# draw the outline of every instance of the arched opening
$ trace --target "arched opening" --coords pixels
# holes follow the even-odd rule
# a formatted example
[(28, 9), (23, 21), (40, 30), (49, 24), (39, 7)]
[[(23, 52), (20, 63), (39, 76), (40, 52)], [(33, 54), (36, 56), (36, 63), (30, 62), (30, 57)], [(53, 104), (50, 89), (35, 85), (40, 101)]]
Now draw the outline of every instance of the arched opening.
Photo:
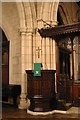
[(58, 25), (63, 25), (64, 24), (62, 18), (60, 14), (60, 11), (58, 9), (57, 17)]
[[(2, 84), (4, 85), (8, 85), (9, 83), (9, 42), (3, 30), (2, 31)], [(0, 27), (0, 29), (1, 29), (1, 28)]]
[[(57, 59), (58, 63), (57, 61), (57, 65), (58, 71), (57, 69), (59, 75), (60, 74), (64, 74), (69, 76), (70, 78), (70, 50), (68, 48), (68, 42), (65, 42), (67, 40), (68, 41), (69, 38), (65, 37), (67, 38), (63, 38), (63, 40), (62, 40), (57, 44), (58, 48), (57, 47), (58, 51), (58, 55), (57, 53), (58, 57)], [(64, 25), (65, 24), (64, 21), (64, 17), (62, 17), (61, 15), (62, 13), (60, 12), (63, 12), (63, 16), (65, 16), (66, 19), (66, 17), (64, 11), (61, 5), (60, 5), (58, 9), (57, 17), (58, 25), (61, 26), (59, 25)]]
[[(67, 101), (65, 102), (71, 102), (71, 99), (68, 99), (68, 92), (67, 87), (68, 89), (68, 83), (69, 83), (71, 82), (67, 80), (69, 80), (71, 76), (70, 71), (71, 66), (70, 64), (70, 60), (71, 52), (68, 46), (69, 40), (70, 39), (66, 36), (67, 37), (64, 37), (60, 40), (57, 42), (57, 49), (56, 47), (57, 51), (57, 60), (56, 58), (57, 62), (56, 67), (57, 65), (56, 69), (57, 75), (57, 91), (59, 94), (60, 99), (63, 99)], [(66, 20), (66, 15), (64, 11), (62, 6), (60, 5), (58, 9), (57, 17), (58, 25), (59, 26), (65, 26), (67, 19)]]

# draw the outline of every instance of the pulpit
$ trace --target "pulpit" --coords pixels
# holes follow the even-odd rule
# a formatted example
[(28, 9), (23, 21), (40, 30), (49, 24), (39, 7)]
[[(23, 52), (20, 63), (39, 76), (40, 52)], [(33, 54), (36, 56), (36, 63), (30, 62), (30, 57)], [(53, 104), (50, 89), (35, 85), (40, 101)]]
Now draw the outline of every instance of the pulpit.
[(30, 70), (26, 70), (27, 76), (27, 89), (28, 97), (30, 100), (31, 104), (29, 109), (32, 111), (42, 112), (49, 111), (50, 111), (56, 108), (56, 103), (55, 88), (55, 70), (41, 70), (41, 76), (34, 76), (34, 71)]

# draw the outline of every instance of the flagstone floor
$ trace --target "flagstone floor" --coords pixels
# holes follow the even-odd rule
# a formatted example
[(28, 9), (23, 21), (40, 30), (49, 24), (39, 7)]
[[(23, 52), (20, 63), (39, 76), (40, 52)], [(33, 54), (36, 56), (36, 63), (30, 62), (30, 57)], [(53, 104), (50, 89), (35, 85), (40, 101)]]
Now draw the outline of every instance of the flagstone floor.
[(59, 112), (48, 115), (34, 115), (28, 114), (26, 110), (21, 110), (16, 107), (8, 105), (4, 105), (2, 108), (2, 120), (80, 120), (80, 108), (76, 107), (72, 107), (67, 111), (65, 112), (67, 113), (62, 112), (64, 113), (59, 113)]

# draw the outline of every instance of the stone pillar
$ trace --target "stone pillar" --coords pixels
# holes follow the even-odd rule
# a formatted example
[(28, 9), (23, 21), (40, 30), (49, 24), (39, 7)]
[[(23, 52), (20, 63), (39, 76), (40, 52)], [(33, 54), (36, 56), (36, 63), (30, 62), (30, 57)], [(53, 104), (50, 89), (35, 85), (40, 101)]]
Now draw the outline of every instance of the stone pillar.
[(44, 71), (46, 68), (47, 70), (46, 59), (45, 57), (46, 53), (46, 38), (43, 38), (42, 43), (42, 62)]
[[(41, 61), (43, 65), (43, 69), (48, 69), (48, 70), (52, 69), (56, 70), (56, 44), (55, 40), (53, 40), (50, 38), (45, 37), (47, 38), (40, 38), (40, 34), (38, 37), (37, 35), (37, 41), (40, 41), (36, 43), (41, 46), (42, 54), (41, 52), (41, 57), (40, 61)], [(38, 21), (38, 27), (39, 29), (44, 28), (48, 28), (46, 27), (52, 26), (53, 27), (57, 25), (57, 21), (50, 21), (46, 19), (47, 20), (41, 20), (43, 19), (39, 20)]]
[[(51, 53), (52, 51), (51, 56), (51, 69), (57, 70), (55, 69), (57, 69), (56, 60), (56, 53), (57, 55), (56, 46), (56, 41), (54, 40), (52, 40), (51, 45), (52, 43), (51, 48)], [(57, 85), (56, 72), (55, 75), (55, 91), (57, 94)], [(58, 23), (57, 21), (52, 21), (51, 24), (54, 28)]]
[(21, 77), (20, 75), (21, 79), (21, 89), (20, 102), (18, 107), (20, 108), (18, 109), (26, 109), (30, 106), (30, 102), (28, 98), (26, 100), (26, 86), (25, 73), (25, 62), (24, 64), (25, 57), (24, 52), (25, 54), (25, 47), (24, 47), (26, 36), (26, 26), (25, 28), (21, 28), (20, 30), (21, 36)]
[(34, 42), (35, 40), (34, 49), (34, 54), (35, 58), (34, 62), (39, 63), (43, 62), (42, 61), (42, 38), (38, 32), (37, 31), (38, 28), (42, 28), (43, 23), (40, 19), (40, 21), (37, 21), (37, 30), (36, 28), (35, 37), (36, 35)]
[[(26, 39), (27, 43), (26, 48), (27, 46), (26, 51), (27, 55), (26, 53), (27, 60), (26, 69), (28, 70), (32, 70), (33, 68), (33, 29), (31, 28), (27, 28), (27, 38)], [(25, 43), (24, 42), (24, 44), (25, 44)]]
[(45, 44), (46, 48), (46, 52), (45, 56), (46, 62), (46, 69), (50, 70), (50, 63), (51, 65), (50, 60), (50, 56), (51, 58), (50, 54), (51, 56), (50, 45), (50, 39), (48, 38), (46, 38), (46, 46)]

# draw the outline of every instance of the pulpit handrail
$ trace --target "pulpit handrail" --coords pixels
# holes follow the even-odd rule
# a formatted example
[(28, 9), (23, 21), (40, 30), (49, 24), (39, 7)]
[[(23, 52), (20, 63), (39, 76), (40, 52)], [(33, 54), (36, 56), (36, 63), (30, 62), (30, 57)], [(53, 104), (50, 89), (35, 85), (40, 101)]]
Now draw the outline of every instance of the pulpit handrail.
[(62, 83), (61, 82), (57, 80), (57, 84), (58, 82), (60, 86), (61, 85), (63, 87), (64, 87)]

